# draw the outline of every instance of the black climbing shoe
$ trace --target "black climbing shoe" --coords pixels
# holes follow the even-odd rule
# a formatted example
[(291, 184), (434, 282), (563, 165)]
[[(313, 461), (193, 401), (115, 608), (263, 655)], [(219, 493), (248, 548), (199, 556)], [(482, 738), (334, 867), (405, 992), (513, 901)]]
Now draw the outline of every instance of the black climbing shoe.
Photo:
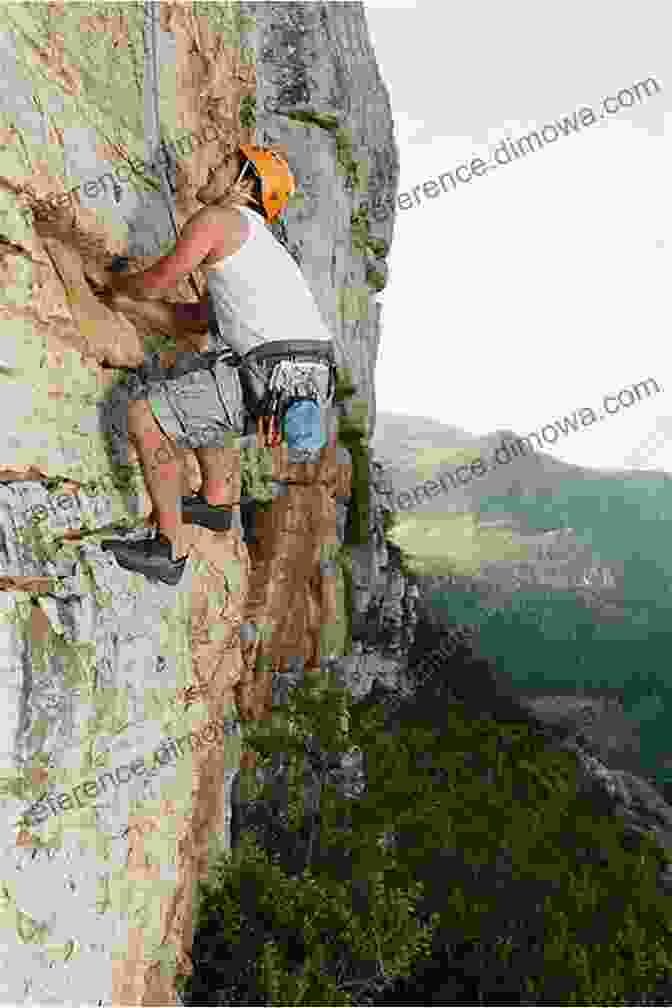
[(233, 509), (228, 505), (211, 505), (199, 492), (190, 496), (182, 498), (182, 519), (185, 524), (197, 524), (214, 531), (227, 531), (231, 530)]
[(172, 543), (159, 532), (155, 537), (139, 541), (101, 540), (101, 549), (113, 551), (118, 564), (127, 570), (144, 574), (153, 583), (160, 581), (171, 586), (176, 586), (184, 573), (188, 555), (175, 561), (172, 560)]

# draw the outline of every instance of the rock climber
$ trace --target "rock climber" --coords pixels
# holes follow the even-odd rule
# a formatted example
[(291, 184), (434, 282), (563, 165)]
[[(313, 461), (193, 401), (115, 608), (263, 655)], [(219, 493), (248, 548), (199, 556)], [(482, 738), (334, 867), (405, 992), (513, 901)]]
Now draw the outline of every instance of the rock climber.
[[(268, 226), (283, 212), (296, 185), (286, 160), (275, 150), (245, 144), (226, 156), (195, 195), (205, 206), (187, 221), (173, 251), (144, 272), (132, 274), (108, 273), (102, 298), (116, 310), (142, 317), (144, 299), (148, 321), (162, 317), (179, 332), (177, 361), (168, 378), (154, 381), (133, 374), (129, 387), (128, 428), (142, 466), (158, 525), (156, 536), (141, 541), (103, 540), (102, 548), (113, 550), (119, 565), (175, 587), (181, 578), (188, 559), (183, 522), (222, 531), (231, 528), (231, 507), (224, 504), (227, 491), (227, 456), (221, 451), (245, 430), (247, 419), (256, 420), (260, 434), (267, 423), (266, 444), (279, 444), (281, 425), (291, 461), (313, 460), (327, 441), (326, 419), (336, 380), (332, 338), (299, 266)], [(199, 267), (207, 274), (207, 289), (200, 303), (160, 304), (155, 300)], [(204, 475), (200, 492), (183, 497), (183, 448), (194, 449)], [(237, 356), (236, 368), (219, 358), (231, 348)]]

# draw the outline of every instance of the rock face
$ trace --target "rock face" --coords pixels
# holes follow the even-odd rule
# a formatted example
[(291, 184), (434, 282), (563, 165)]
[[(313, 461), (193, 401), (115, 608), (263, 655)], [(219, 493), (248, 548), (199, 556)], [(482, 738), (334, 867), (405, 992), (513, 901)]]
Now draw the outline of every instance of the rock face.
[[(358, 391), (345, 409), (366, 416), (370, 432), (376, 415), (373, 377), (380, 336), (378, 291), (394, 221), (370, 225), (354, 215), (371, 179), (380, 191), (396, 197), (398, 166), (388, 97), (376, 65), (361, 4), (200, 4), (167, 2), (96, 11), (60, 3), (0, 10), (0, 86), (4, 101), (0, 132), (0, 320), (3, 332), (2, 385), (7, 421), (0, 437), (0, 591), (3, 670), (0, 872), (1, 992), (8, 1003), (171, 1004), (175, 969), (190, 972), (195, 885), (212, 857), (229, 844), (230, 792), (238, 767), (255, 763), (244, 750), (244, 724), (267, 713), (275, 681), (298, 663), (310, 674), (337, 669), (347, 641), (342, 576), (332, 560), (344, 538), (351, 477), (350, 457), (332, 435), (320, 463), (295, 465), (274, 448), (271, 467), (280, 491), (258, 521), (258, 544), (248, 550), (237, 526), (226, 536), (190, 526), (191, 561), (178, 589), (158, 588), (120, 569), (99, 547), (101, 534), (144, 536), (151, 506), (138, 460), (127, 444), (125, 383), (102, 363), (135, 365), (140, 338), (150, 370), (170, 366), (170, 353), (155, 334), (96, 301), (95, 286), (115, 255), (127, 255), (131, 270), (148, 267), (174, 243), (174, 231), (200, 206), (193, 195), (225, 152), (242, 142), (284, 144), (302, 196), (286, 212), (286, 230), (274, 228), (304, 271)], [(381, 526), (372, 511), (376, 542), (358, 551), (358, 585), (375, 600), (394, 644), (412, 624), (410, 596), (386, 555)], [(230, 503), (241, 498), (239, 445), (230, 451)], [(175, 293), (174, 300), (193, 300), (205, 280), (199, 273)], [(193, 491), (201, 484), (195, 456), (188, 455), (187, 481)]]

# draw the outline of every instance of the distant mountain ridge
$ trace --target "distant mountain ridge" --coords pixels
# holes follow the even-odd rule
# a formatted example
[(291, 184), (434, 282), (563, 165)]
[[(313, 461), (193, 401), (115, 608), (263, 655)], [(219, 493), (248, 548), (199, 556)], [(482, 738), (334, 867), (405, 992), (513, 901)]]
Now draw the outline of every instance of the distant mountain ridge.
[[(428, 418), (382, 412), (377, 415), (375, 433), (372, 443), (374, 457), (383, 465), (386, 478), (394, 488), (395, 494), (421, 485), (428, 480), (452, 474), (454, 486), (446, 479), (450, 489), (430, 499), (424, 496), (406, 509), (413, 512), (460, 512), (466, 504), (472, 512), (479, 511), (484, 498), (529, 496), (535, 494), (551, 495), (570, 479), (585, 481), (601, 481), (607, 479), (640, 480), (672, 480), (672, 475), (662, 470), (603, 469), (570, 464), (547, 453), (529, 449), (524, 436), (507, 429), (500, 429), (483, 436), (476, 436), (462, 429)], [(473, 474), (469, 482), (459, 483), (454, 471), (465, 462), (462, 456), (482, 459), (488, 470), (483, 474)], [(503, 461), (508, 450), (509, 462)]]
[[(499, 671), (519, 695), (562, 695), (569, 704), (591, 692), (605, 697), (616, 692), (623, 698), (624, 715), (640, 733), (643, 767), (663, 784), (672, 778), (672, 745), (668, 745), (672, 698), (667, 679), (669, 627), (672, 614), (672, 553), (665, 547), (672, 521), (672, 476), (664, 471), (596, 469), (570, 465), (542, 452), (519, 453), (503, 464), (490, 464), (524, 438), (505, 428), (482, 437), (431, 420), (380, 413), (373, 442), (374, 458), (379, 458), (378, 446), (383, 446), (388, 499), (394, 502), (397, 524), (390, 536), (414, 560), (421, 595), (446, 625), (463, 624), (479, 626), (479, 646), (484, 657), (496, 660)], [(421, 487), (427, 480), (438, 481), (443, 476), (446, 489), (432, 497), (404, 498), (400, 507), (398, 492)], [(446, 477), (462, 466), (462, 475), (469, 474), (468, 458), (483, 460), (484, 470), (454, 487)], [(412, 459), (414, 445), (419, 449), (419, 465)]]
[(445, 424), (428, 417), (407, 416), (383, 411), (376, 414), (375, 432), (372, 442), (375, 457), (384, 463), (389, 460), (393, 466), (403, 468), (413, 465), (419, 448), (434, 447), (438, 438), (448, 450), (472, 446), (478, 439), (472, 434), (457, 427)]
[[(431, 511), (461, 510), (460, 505), (468, 503), (470, 510), (477, 510), (482, 496), (513, 496), (525, 488), (526, 492), (552, 491), (558, 482), (570, 475), (574, 478), (602, 478), (605, 474), (601, 471), (565, 463), (549, 454), (519, 448), (523, 436), (507, 429), (501, 429), (484, 436), (477, 436), (463, 430), (425, 417), (417, 418), (382, 412), (377, 415), (375, 433), (372, 443), (374, 455), (385, 466), (386, 474), (398, 491), (414, 487), (429, 479), (438, 479), (439, 474), (450, 474), (462, 463), (461, 459), (451, 460), (456, 453), (482, 459), (489, 469), (485, 475), (474, 475), (470, 482), (451, 489), (430, 501), (414, 502), (412, 510)], [(508, 448), (510, 462), (504, 463), (502, 445)]]

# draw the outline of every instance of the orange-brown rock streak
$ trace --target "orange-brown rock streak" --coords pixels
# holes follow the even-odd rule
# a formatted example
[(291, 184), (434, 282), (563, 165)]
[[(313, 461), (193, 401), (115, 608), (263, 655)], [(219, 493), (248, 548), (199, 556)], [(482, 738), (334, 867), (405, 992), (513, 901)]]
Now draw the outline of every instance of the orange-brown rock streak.
[[(192, 559), (195, 565), (191, 609), (191, 648), (193, 668), (193, 685), (184, 699), (187, 705), (199, 699), (204, 701), (208, 713), (203, 722), (219, 723), (230, 708), (235, 690), (244, 668), (241, 652), (239, 630), (249, 583), (249, 558), (238, 532), (216, 533), (192, 526)], [(187, 976), (192, 972), (191, 952), (193, 945), (194, 902), (197, 882), (207, 878), (209, 841), (213, 834), (225, 837), (227, 830), (224, 800), (226, 758), (223, 746), (215, 745), (193, 751), (192, 805), (189, 819), (180, 825), (176, 854), (177, 884), (165, 918), (163, 941), (174, 946), (179, 970)], [(238, 448), (229, 450), (232, 503), (240, 500), (240, 453)], [(212, 599), (225, 589), (227, 595), (223, 608)], [(231, 573), (236, 567), (239, 572), (237, 584), (232, 583)], [(145, 1000), (143, 1004), (173, 1003)], [(149, 997), (149, 975), (145, 991)]]
[[(242, 720), (265, 720), (271, 715), (273, 671), (282, 671), (290, 659), (302, 658), (307, 674), (318, 674), (320, 667), (320, 638), (325, 619), (332, 620), (336, 617), (335, 577), (322, 574), (320, 563), (325, 545), (337, 546), (335, 497), (349, 487), (349, 468), (337, 463), (336, 445), (333, 437), (318, 463), (288, 464), (284, 444), (273, 449), (273, 478), (288, 481), (287, 494), (276, 498), (268, 511), (259, 511), (256, 532), (258, 544), (250, 547), (252, 569), (245, 618), (259, 629), (257, 640), (243, 649), (245, 669), (236, 690), (236, 699)], [(256, 764), (254, 752), (243, 752), (240, 768), (253, 768)]]

